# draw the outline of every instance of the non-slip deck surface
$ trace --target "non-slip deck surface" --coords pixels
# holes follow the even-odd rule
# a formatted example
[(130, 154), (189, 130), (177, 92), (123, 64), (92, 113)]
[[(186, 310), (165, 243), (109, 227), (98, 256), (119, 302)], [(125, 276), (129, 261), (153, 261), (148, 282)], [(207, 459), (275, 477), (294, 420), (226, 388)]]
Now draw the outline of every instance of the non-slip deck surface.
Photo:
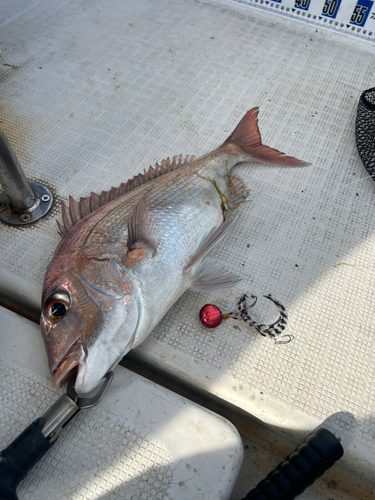
[[(0, 125), (12, 144), (29, 179), (41, 179), (61, 200), (116, 186), (161, 159), (181, 153), (198, 156), (219, 146), (250, 107), (260, 106), (259, 125), (264, 143), (313, 164), (300, 170), (246, 164), (237, 170), (250, 190), (250, 203), (240, 206), (238, 222), (211, 255), (245, 280), (233, 290), (207, 294), (188, 292), (172, 308), (147, 341), (137, 349), (138, 356), (218, 396), (283, 429), (309, 429), (335, 412), (348, 412), (333, 421), (337, 429), (355, 439), (354, 453), (375, 464), (373, 452), (375, 441), (375, 376), (373, 292), (375, 281), (375, 185), (363, 167), (356, 151), (354, 131), (357, 102), (362, 91), (375, 85), (374, 48), (276, 18), (266, 18), (253, 9), (227, 3), (184, 0), (157, 2), (48, 1), (2, 4), (0, 27)], [(54, 222), (55, 213), (34, 227), (23, 230), (0, 226), (1, 266), (41, 286), (45, 269), (59, 240)], [(215, 303), (225, 312), (233, 311), (238, 296), (243, 292), (259, 296), (251, 315), (265, 323), (276, 319), (276, 309), (262, 295), (270, 293), (285, 305), (289, 318), (286, 332), (296, 338), (287, 345), (274, 346), (245, 325), (230, 319), (211, 332), (200, 326), (198, 312), (205, 303)]]

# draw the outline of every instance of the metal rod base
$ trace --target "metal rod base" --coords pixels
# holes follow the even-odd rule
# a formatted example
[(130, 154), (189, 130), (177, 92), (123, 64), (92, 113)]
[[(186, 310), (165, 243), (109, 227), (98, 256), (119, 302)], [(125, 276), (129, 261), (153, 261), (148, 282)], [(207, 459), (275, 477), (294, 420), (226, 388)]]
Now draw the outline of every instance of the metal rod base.
[(0, 194), (0, 221), (10, 225), (15, 225), (20, 226), (34, 223), (47, 214), (51, 207), (53, 202), (52, 194), (47, 188), (40, 184), (36, 183), (29, 183), (30, 186), (35, 195), (36, 204), (29, 209), (20, 212), (13, 210), (5, 193)]

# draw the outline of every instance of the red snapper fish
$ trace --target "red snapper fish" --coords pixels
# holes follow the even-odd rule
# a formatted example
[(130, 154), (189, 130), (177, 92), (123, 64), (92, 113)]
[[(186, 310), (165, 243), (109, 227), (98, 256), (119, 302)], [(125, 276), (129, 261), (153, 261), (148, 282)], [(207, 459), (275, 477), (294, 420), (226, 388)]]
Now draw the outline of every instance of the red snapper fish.
[(306, 166), (306, 163), (262, 144), (257, 123), (258, 107), (247, 112), (234, 131), (219, 148), (197, 159), (192, 156), (169, 158), (116, 188), (75, 201), (70, 197), (68, 206), (62, 203), (62, 224), (58, 223), (62, 239), (46, 272), (42, 298), (41, 329), (49, 361), (49, 366), (55, 385), (60, 387), (76, 376), (75, 386), (77, 393), (87, 393), (96, 387), (107, 372), (116, 366), (125, 354), (142, 343), (165, 314), (186, 290), (211, 291), (227, 289), (239, 283), (240, 278), (206, 256), (230, 229), (235, 220), (225, 220), (224, 213), (235, 209), (248, 198), (249, 192), (233, 170), (239, 163), (252, 161), (281, 166)]

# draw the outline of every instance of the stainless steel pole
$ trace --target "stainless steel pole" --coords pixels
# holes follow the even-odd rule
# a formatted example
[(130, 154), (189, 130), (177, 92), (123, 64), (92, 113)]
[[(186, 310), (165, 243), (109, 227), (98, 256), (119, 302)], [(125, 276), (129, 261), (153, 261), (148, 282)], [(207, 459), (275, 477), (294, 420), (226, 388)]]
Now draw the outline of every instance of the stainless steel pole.
[(0, 182), (4, 191), (8, 198), (11, 206), (14, 210), (22, 212), (31, 208), (35, 205), (36, 201), (35, 195), (26, 179), (19, 162), (15, 154), (4, 133), (0, 129)]
[(5, 222), (7, 224), (19, 226), (34, 223), (48, 213), (52, 206), (53, 200), (51, 192), (43, 185), (36, 183), (28, 183), (16, 155), (8, 141), (4, 133), (0, 129), (0, 183), (3, 191), (0, 195), (0, 221)]

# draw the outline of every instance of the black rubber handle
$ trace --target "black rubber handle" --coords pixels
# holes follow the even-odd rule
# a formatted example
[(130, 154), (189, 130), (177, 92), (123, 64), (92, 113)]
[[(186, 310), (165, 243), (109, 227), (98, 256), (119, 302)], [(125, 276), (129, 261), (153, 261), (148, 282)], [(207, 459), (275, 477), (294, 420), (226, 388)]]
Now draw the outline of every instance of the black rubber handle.
[(283, 462), (263, 480), (258, 484), (256, 488), (250, 491), (243, 500), (292, 500), (299, 495), (337, 461), (343, 456), (344, 451), (338, 439), (329, 431), (323, 428), (319, 428), (307, 437), (304, 443), (301, 445)]
[(5, 449), (0, 454), (0, 500), (17, 500), (16, 489), (21, 480), (25, 477), (27, 473), (42, 457), (53, 445), (57, 441), (49, 442), (42, 433), (44, 425), (44, 418), (39, 418), (28, 427)]

